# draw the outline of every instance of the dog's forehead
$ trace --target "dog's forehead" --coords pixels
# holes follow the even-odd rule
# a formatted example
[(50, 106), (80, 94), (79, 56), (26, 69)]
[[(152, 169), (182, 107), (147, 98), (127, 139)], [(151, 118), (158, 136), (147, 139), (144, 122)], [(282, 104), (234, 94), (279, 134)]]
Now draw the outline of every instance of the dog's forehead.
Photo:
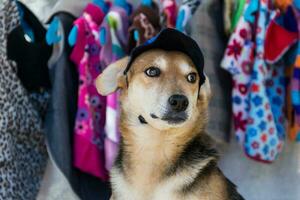
[(160, 68), (165, 71), (170, 70), (175, 68), (180, 70), (182, 74), (186, 74), (196, 69), (192, 61), (188, 56), (181, 52), (177, 51), (167, 51), (159, 49), (154, 49), (143, 53), (136, 58), (133, 64), (136, 67), (149, 67), (149, 65), (153, 65)]

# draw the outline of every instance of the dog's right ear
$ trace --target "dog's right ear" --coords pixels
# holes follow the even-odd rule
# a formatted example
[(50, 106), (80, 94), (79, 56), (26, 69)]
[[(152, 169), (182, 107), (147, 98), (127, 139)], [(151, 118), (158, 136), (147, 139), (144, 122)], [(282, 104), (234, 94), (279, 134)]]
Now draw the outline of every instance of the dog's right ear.
[(123, 73), (126, 67), (129, 60), (129, 57), (125, 57), (113, 63), (106, 67), (106, 68), (97, 78), (95, 83), (96, 85), (97, 90), (101, 95), (105, 96), (112, 93), (118, 89), (118, 88), (122, 88), (125, 86), (126, 82), (126, 78)]

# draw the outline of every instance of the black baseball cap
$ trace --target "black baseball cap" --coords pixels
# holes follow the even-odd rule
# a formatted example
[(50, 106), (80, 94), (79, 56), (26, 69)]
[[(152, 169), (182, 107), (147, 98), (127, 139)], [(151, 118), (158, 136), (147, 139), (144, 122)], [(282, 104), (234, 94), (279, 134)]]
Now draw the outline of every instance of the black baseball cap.
[(190, 57), (196, 68), (200, 78), (200, 83), (199, 81), (200, 87), (205, 81), (205, 76), (203, 71), (204, 65), (204, 58), (202, 52), (197, 43), (197, 42), (190, 37), (183, 33), (175, 29), (171, 28), (165, 28), (159, 33), (154, 37), (147, 41), (143, 44), (134, 48), (131, 52), (129, 61), (123, 75), (126, 75), (130, 68), (133, 62), (138, 56), (147, 51), (151, 49), (160, 49), (168, 51), (179, 51), (185, 54)]

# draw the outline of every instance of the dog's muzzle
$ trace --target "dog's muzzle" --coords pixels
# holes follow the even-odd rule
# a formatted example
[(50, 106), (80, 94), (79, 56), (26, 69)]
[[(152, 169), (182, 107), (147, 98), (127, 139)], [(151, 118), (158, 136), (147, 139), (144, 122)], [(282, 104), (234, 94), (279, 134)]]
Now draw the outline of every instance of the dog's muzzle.
[[(170, 124), (177, 124), (182, 123), (187, 120), (188, 116), (187, 115), (186, 110), (189, 104), (188, 98), (186, 96), (178, 94), (174, 94), (176, 95), (172, 95), (168, 100), (168, 110), (160, 119)], [(158, 119), (159, 117), (152, 113), (149, 115), (154, 119)]]

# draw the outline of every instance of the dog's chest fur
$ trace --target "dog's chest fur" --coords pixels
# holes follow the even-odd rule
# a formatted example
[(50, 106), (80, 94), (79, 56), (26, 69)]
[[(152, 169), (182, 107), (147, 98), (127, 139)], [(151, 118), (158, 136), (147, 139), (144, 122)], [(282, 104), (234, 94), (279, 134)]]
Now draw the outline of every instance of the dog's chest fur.
[[(126, 152), (123, 145), (116, 163), (111, 173), (111, 181), (112, 183), (114, 200), (166, 200), (164, 199), (181, 200), (185, 199), (196, 200), (222, 200), (228, 198), (219, 197), (215, 194), (213, 198), (207, 191), (208, 184), (209, 187), (218, 186), (209, 192), (223, 193), (221, 190), (225, 190), (220, 178), (212, 175), (208, 180), (216, 179), (210, 182), (205, 181), (206, 177), (210, 175), (216, 169), (215, 162), (217, 156), (215, 150), (206, 146), (202, 142), (203, 138), (196, 138), (183, 148), (180, 154), (174, 159), (168, 160), (168, 152), (163, 146), (154, 148), (152, 150), (147, 148), (146, 144), (136, 152), (130, 151), (130, 156)], [(201, 184), (201, 179), (204, 180), (203, 185), (204, 183), (203, 192), (199, 187)], [(129, 158), (133, 153), (135, 159)], [(130, 159), (130, 164), (128, 165), (128, 159)], [(148, 145), (153, 147), (153, 143)], [(224, 195), (227, 191), (223, 191)], [(137, 149), (135, 146), (133, 149)]]

